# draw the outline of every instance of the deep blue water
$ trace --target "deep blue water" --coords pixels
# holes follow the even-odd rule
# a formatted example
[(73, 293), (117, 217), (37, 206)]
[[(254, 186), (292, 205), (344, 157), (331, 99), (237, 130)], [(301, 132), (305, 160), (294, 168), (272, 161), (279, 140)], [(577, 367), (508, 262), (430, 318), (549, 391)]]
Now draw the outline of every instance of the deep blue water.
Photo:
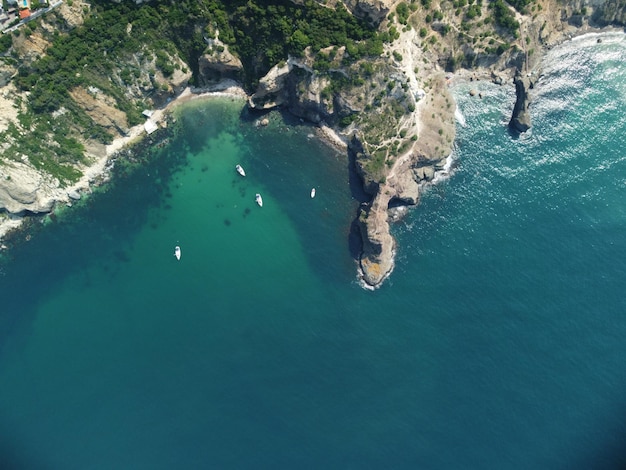
[[(473, 82), (484, 98), (469, 97), (470, 84), (454, 84), (454, 92), (467, 126), (459, 127), (452, 176), (425, 191), (420, 205), (393, 229), (400, 243), (396, 269), (383, 287), (371, 293), (358, 285), (348, 239), (358, 203), (351, 193), (347, 158), (320, 144), (307, 127), (272, 114), (269, 128), (259, 128), (241, 111), (243, 103), (225, 98), (190, 104), (180, 116), (167, 146), (147, 145), (139, 172), (121, 168), (110, 188), (30, 230), (31, 240), (16, 243), (0, 263), (0, 468), (40, 469), (181, 468), (418, 468), (438, 469), (619, 468), (626, 463), (626, 305), (623, 286), (626, 282), (626, 41), (623, 35), (607, 35), (600, 45), (593, 36), (571, 41), (548, 54), (532, 107), (533, 131), (518, 138), (508, 133), (507, 124), (514, 97), (512, 88)], [(172, 256), (175, 244), (183, 248), (180, 262)], [(238, 162), (248, 174), (243, 179), (233, 170)], [(263, 209), (253, 203), (256, 192), (263, 194)]]

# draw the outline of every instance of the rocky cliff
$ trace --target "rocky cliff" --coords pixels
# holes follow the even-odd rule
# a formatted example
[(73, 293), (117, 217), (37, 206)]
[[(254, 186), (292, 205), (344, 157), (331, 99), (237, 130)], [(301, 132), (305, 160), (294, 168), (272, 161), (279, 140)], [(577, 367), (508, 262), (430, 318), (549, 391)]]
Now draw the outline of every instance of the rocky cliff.
[(524, 77), (521, 73), (517, 72), (514, 79), (514, 82), (516, 90), (516, 100), (509, 125), (514, 130), (518, 132), (526, 132), (531, 126), (531, 121), (529, 109), (530, 101), (530, 96), (529, 91), (533, 85), (530, 77)]
[[(534, 15), (515, 13), (521, 35), (514, 38), (503, 36), (494, 42), (505, 45), (497, 55), (488, 45), (481, 46), (475, 35), (471, 45), (457, 38), (451, 39), (441, 32), (462, 25), (445, 15), (432, 28), (440, 33), (437, 41), (427, 32), (404, 29), (385, 54), (389, 59), (368, 77), (369, 88), (355, 86), (335, 92), (331, 98), (320, 93), (333, 79), (317, 73), (303, 64), (288, 63), (271, 71), (263, 80), (250, 101), (250, 107), (262, 109), (283, 106), (295, 114), (313, 122), (330, 122), (347, 141), (365, 191), (372, 198), (361, 205), (357, 217), (363, 244), (359, 262), (360, 275), (365, 284), (374, 287), (379, 286), (393, 269), (396, 244), (390, 230), (390, 207), (417, 205), (421, 186), (432, 182), (438, 173), (444, 172), (454, 136), (454, 103), (447, 91), (442, 68), (455, 69), (458, 65), (481, 69), (481, 74), (495, 76), (502, 83), (508, 82), (506, 75), (513, 75), (517, 98), (510, 124), (517, 132), (524, 132), (531, 127), (530, 92), (533, 85), (530, 72), (540, 59), (542, 49), (581, 31), (606, 24), (621, 24), (624, 6), (612, 0), (583, 0), (577, 3), (539, 2)], [(387, 84), (385, 96), (404, 107), (390, 106), (380, 112), (386, 100), (371, 99), (382, 95), (376, 85)], [(358, 117), (346, 128), (337, 128), (340, 115)], [(382, 27), (391, 27), (395, 21), (376, 16)], [(414, 19), (429, 21), (428, 16), (418, 10), (413, 15)], [(383, 6), (392, 12), (401, 2), (388, 2)], [(354, 96), (371, 97), (365, 105)], [(462, 55), (453, 55), (447, 51), (462, 50)], [(387, 129), (383, 119), (390, 121), (392, 129)], [(351, 71), (337, 67), (347, 77)]]
[[(414, 64), (424, 63), (422, 52), (413, 45), (418, 39), (414, 31), (405, 31), (387, 52), (394, 60), (379, 59), (345, 65), (343, 49), (337, 50), (329, 71), (317, 72), (314, 68), (314, 55), (311, 51), (302, 59), (293, 58), (272, 68), (259, 82), (257, 90), (249, 99), (249, 107), (265, 111), (279, 106), (295, 115), (314, 123), (331, 125), (346, 142), (365, 192), (372, 197), (362, 205), (357, 215), (363, 246), (359, 262), (360, 275), (365, 284), (376, 287), (387, 277), (393, 268), (396, 242), (390, 234), (389, 207), (418, 204), (420, 187), (433, 181), (437, 173), (443, 170), (454, 139), (454, 102), (448, 91), (444, 73), (433, 63), (418, 71)], [(368, 71), (368, 81), (357, 80), (365, 66)], [(334, 86), (340, 78), (344, 86)]]

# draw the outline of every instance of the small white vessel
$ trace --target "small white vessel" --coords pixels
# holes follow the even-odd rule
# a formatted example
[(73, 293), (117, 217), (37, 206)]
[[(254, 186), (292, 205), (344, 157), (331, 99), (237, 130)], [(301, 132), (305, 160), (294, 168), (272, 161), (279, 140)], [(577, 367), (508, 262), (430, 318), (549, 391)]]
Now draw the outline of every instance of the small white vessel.
[(179, 246), (176, 246), (174, 252), (174, 256), (178, 259), (176, 260), (180, 260), (181, 256), (181, 250)]
[(314, 188), (311, 189), (310, 197), (313, 198), (315, 197), (316, 193), (316, 189)]
[(242, 166), (238, 164), (236, 166), (236, 171), (242, 176), (246, 176), (245, 172)]
[(255, 196), (255, 200), (260, 207), (264, 206), (263, 205), (263, 201), (261, 196), (258, 192)]

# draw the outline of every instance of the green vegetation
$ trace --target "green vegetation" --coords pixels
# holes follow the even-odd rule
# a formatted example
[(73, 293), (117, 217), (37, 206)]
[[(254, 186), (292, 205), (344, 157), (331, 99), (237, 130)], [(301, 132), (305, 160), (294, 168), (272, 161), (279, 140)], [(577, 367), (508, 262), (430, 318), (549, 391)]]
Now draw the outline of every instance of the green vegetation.
[(1, 34), (0, 37), (0, 54), (3, 54), (9, 51), (12, 45), (12, 40), (13, 42), (12, 36), (9, 34)]
[(396, 8), (396, 13), (398, 18), (398, 22), (402, 24), (407, 24), (408, 18), (411, 12), (408, 5), (404, 2), (400, 2)]
[(510, 11), (506, 4), (503, 0), (492, 0), (490, 7), (493, 11), (495, 23), (500, 26), (508, 30), (514, 37), (518, 37), (519, 24), (515, 18), (514, 14)]
[(310, 0), (305, 1), (303, 6), (295, 5), (287, 0), (275, 1), (273, 5), (265, 6), (263, 0), (250, 0), (246, 2), (227, 2), (230, 35), (223, 36), (220, 28), (220, 38), (230, 46), (231, 51), (241, 58), (245, 71), (245, 84), (251, 86), (275, 64), (291, 55), (301, 57), (308, 46), (312, 53), (331, 46), (346, 46), (348, 62), (353, 62), (364, 57), (381, 55), (383, 48), (383, 41), (394, 40), (389, 34), (385, 35), (379, 33), (365, 22), (354, 17), (339, 2), (336, 9), (322, 7)]
[[(246, 84), (251, 85), (275, 64), (289, 55), (302, 55), (307, 46), (314, 52), (330, 46), (347, 46), (351, 61), (370, 55), (374, 56), (382, 53), (383, 40), (374, 29), (350, 15), (341, 5), (335, 11), (308, 1), (303, 8), (285, 0), (277, 5), (261, 6), (263, 1), (229, 2), (225, 5), (216, 0), (168, 2), (164, 1), (138, 6), (128, 2), (117, 4), (101, 0), (95, 2), (92, 12), (83, 25), (68, 35), (59, 35), (54, 41), (48, 55), (20, 69), (17, 85), (32, 92), (31, 105), (34, 112), (49, 112), (68, 104), (68, 91), (78, 86), (88, 86), (95, 83), (109, 95), (112, 87), (100, 78), (109, 76), (119, 62), (126, 61), (133, 53), (149, 59), (150, 51), (156, 59), (156, 67), (167, 77), (172, 75), (176, 66), (171, 58), (179, 56), (194, 68), (206, 45), (204, 37), (212, 37), (215, 29), (220, 30), (220, 37), (242, 59), (246, 72)], [(133, 80), (129, 70), (121, 78), (126, 84)], [(127, 32), (128, 25), (132, 25), (132, 33)], [(10, 36), (0, 46), (10, 42)], [(323, 56), (320, 60), (320, 69), (323, 65)]]
[(529, 10), (528, 7), (535, 1), (533, 0), (507, 0), (507, 4), (508, 3), (512, 6), (518, 11), (523, 14), (529, 14)]

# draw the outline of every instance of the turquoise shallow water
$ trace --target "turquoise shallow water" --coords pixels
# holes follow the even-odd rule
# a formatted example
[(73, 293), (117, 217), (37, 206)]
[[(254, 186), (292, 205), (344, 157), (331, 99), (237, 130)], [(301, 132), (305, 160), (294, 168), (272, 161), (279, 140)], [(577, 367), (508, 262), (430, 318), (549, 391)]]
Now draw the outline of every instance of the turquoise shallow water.
[[(351, 222), (359, 203), (351, 197), (347, 159), (316, 142), (308, 128), (273, 115), (269, 128), (256, 128), (237, 101), (194, 102), (179, 118), (177, 131), (163, 149), (153, 145), (140, 172), (121, 171), (108, 193), (97, 194), (34, 233), (30, 241), (16, 245), (0, 266), (0, 467), (36, 469), (183, 468), (618, 468), (624, 464), (626, 435), (626, 325), (623, 286), (626, 279), (626, 214), (623, 203), (626, 192), (626, 76), (624, 35), (608, 35), (600, 45), (593, 36), (575, 40), (549, 53), (532, 109), (534, 126), (530, 134), (515, 139), (506, 128), (513, 97), (510, 88), (481, 83), (482, 100), (468, 97), (469, 83), (453, 88), (467, 127), (459, 127), (453, 174), (426, 192), (419, 207), (394, 229), (400, 247), (396, 269), (384, 287), (371, 293), (359, 287), (348, 243)], [(233, 170), (238, 162), (248, 174), (243, 179)], [(172, 254), (176, 243), (183, 249), (179, 263)], [(263, 194), (264, 208), (254, 204), (255, 192)], [(316, 199), (309, 198), (310, 187), (317, 187)]]

